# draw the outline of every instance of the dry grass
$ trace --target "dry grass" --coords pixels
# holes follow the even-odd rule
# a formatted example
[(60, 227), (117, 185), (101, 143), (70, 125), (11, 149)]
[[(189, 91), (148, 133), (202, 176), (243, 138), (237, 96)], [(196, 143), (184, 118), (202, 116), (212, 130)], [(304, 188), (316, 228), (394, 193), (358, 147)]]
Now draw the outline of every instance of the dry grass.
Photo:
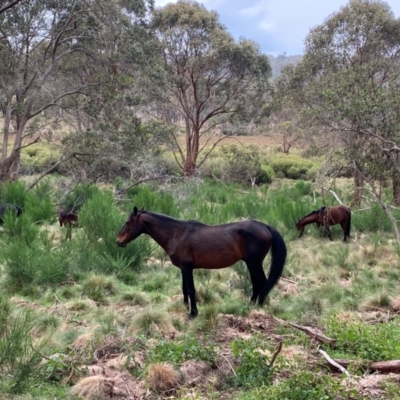
[(76, 384), (71, 388), (71, 393), (77, 396), (81, 396), (89, 400), (100, 400), (109, 398), (113, 396), (115, 380), (113, 379), (95, 375), (96, 376), (90, 376), (82, 379)]
[(157, 391), (165, 392), (169, 392), (178, 388), (181, 380), (179, 373), (176, 371), (172, 365), (163, 363), (164, 364), (153, 364), (149, 365), (147, 372), (146, 380), (150, 388)]

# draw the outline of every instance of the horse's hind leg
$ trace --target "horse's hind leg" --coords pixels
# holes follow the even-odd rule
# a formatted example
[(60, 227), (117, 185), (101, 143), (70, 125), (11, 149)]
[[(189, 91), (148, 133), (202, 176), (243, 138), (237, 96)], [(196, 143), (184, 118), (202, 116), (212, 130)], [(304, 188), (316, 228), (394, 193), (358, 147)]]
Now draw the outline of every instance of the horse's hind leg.
[(347, 240), (347, 233), (346, 235), (347, 226), (348, 222), (344, 221), (343, 221), (341, 222), (340, 223), (340, 224), (344, 233), (344, 237), (343, 241), (346, 242)]
[(181, 271), (182, 279), (182, 286), (183, 300), (186, 307), (189, 308), (189, 298), (187, 289), (184, 276), (183, 271)]
[[(195, 289), (193, 275), (193, 268), (191, 267), (181, 267), (182, 273), (183, 283), (186, 287), (187, 295), (189, 297), (190, 301), (190, 312), (189, 316), (192, 318), (196, 317), (198, 314), (198, 312), (196, 304), (195, 293)], [(184, 292), (184, 301), (185, 299), (185, 290)]]
[(331, 241), (333, 241), (331, 234), (331, 232), (329, 226), (330, 225), (324, 224), (324, 227), (327, 233), (330, 240)]
[(260, 297), (259, 299), (260, 292), (267, 281), (262, 265), (262, 263), (257, 263), (259, 264), (247, 262), (246, 263), (249, 271), (252, 284), (253, 292), (251, 298), (251, 302), (255, 303), (258, 297), (259, 301), (259, 305), (263, 303), (260, 303)]

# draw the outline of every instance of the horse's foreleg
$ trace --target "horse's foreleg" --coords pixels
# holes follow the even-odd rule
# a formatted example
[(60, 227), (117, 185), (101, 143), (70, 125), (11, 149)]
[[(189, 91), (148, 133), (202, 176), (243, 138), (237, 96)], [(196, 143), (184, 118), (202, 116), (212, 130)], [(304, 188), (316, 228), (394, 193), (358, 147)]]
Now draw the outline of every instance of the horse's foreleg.
[(333, 241), (331, 234), (331, 232), (329, 228), (329, 226), (328, 226), (324, 228), (326, 229), (329, 239), (331, 240), (329, 241)]
[[(186, 293), (190, 300), (190, 312), (189, 316), (192, 318), (196, 317), (198, 314), (198, 312), (196, 304), (195, 293), (195, 289), (193, 275), (193, 268), (191, 267), (182, 267), (181, 270), (182, 270), (183, 286), (186, 286)], [(184, 300), (185, 298), (185, 291), (184, 293)]]

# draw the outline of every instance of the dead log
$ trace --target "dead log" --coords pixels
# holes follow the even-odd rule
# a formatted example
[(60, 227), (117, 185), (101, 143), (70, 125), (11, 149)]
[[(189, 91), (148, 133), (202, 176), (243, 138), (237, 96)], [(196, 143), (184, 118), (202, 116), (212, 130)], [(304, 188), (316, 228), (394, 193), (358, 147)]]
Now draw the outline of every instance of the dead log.
[[(359, 368), (363, 370), (368, 370), (372, 372), (378, 372), (383, 374), (390, 373), (400, 373), (400, 360), (396, 360), (382, 361), (373, 362), (366, 360), (353, 360), (337, 359), (332, 360), (341, 366), (341, 367), (346, 368), (351, 364), (353, 364)], [(332, 367), (334, 366), (328, 362), (329, 366)]]
[(336, 341), (337, 340), (328, 337), (323, 334), (323, 333), (316, 329), (305, 326), (298, 325), (294, 323), (289, 323), (289, 325), (295, 328), (300, 330), (305, 333), (312, 338), (316, 340), (321, 343), (329, 345), (331, 348), (335, 347)]

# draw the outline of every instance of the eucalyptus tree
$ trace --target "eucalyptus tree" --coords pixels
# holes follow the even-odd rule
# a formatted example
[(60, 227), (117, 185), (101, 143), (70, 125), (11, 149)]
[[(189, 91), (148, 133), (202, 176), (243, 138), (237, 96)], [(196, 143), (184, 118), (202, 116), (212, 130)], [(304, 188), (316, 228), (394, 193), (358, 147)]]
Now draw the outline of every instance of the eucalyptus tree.
[(10, 1), (0, 1), (0, 14), (1, 14), (6, 11), (12, 8), (22, 0), (12, 0)]
[(263, 100), (269, 94), (271, 70), (267, 56), (260, 53), (256, 44), (248, 40), (236, 42), (220, 23), (216, 12), (209, 11), (198, 2), (181, 0), (174, 4), (168, 4), (163, 8), (155, 9), (152, 21), (152, 27), (158, 40), (161, 58), (146, 75), (151, 79), (149, 87), (157, 104), (156, 115), (168, 122), (173, 122), (168, 118), (174, 113), (164, 112), (171, 109), (178, 113), (184, 127), (185, 139), (185, 146), (181, 146), (175, 134), (173, 140), (177, 150), (176, 159), (186, 176), (192, 176), (216, 145), (207, 148), (207, 139), (200, 143), (204, 133), (215, 132), (221, 124), (238, 120), (249, 121), (260, 113)]
[[(394, 204), (400, 204), (399, 166), (398, 162), (400, 138), (400, 20), (396, 20), (388, 5), (384, 2), (368, 0), (353, 0), (330, 16), (323, 24), (312, 29), (306, 39), (306, 53), (303, 60), (289, 75), (286, 80), (286, 89), (302, 106), (302, 113), (309, 125), (317, 126), (332, 137), (332, 143), (339, 145), (346, 157), (347, 163), (354, 168), (356, 189), (360, 187), (365, 179), (369, 182), (376, 198), (389, 212), (373, 183), (388, 177), (392, 178), (393, 186)], [(358, 203), (360, 191), (355, 190), (354, 203)]]
[[(85, 113), (89, 105), (83, 101), (83, 97), (103, 91), (102, 102), (113, 91), (117, 94), (119, 87), (118, 82), (127, 79), (120, 73), (122, 64), (119, 52), (114, 49), (130, 36), (134, 38), (131, 27), (140, 25), (148, 16), (147, 12), (154, 6), (152, 0), (125, 0), (121, 1), (91, 0), (68, 0), (61, 2), (43, 0), (21, 1), (0, 15), (0, 22), (2, 39), (0, 43), (0, 95), (4, 117), (2, 152), (0, 168), (0, 180), (16, 179), (18, 175), (21, 148), (38, 140), (45, 129), (42, 123), (54, 122), (54, 114), (47, 114), (51, 108), (64, 109), (68, 114), (73, 109)], [(77, 154), (71, 151), (63, 154), (65, 160)], [(94, 110), (102, 115), (106, 114), (104, 106)], [(10, 137), (14, 139), (9, 151)], [(127, 42), (132, 45), (133, 39)]]

